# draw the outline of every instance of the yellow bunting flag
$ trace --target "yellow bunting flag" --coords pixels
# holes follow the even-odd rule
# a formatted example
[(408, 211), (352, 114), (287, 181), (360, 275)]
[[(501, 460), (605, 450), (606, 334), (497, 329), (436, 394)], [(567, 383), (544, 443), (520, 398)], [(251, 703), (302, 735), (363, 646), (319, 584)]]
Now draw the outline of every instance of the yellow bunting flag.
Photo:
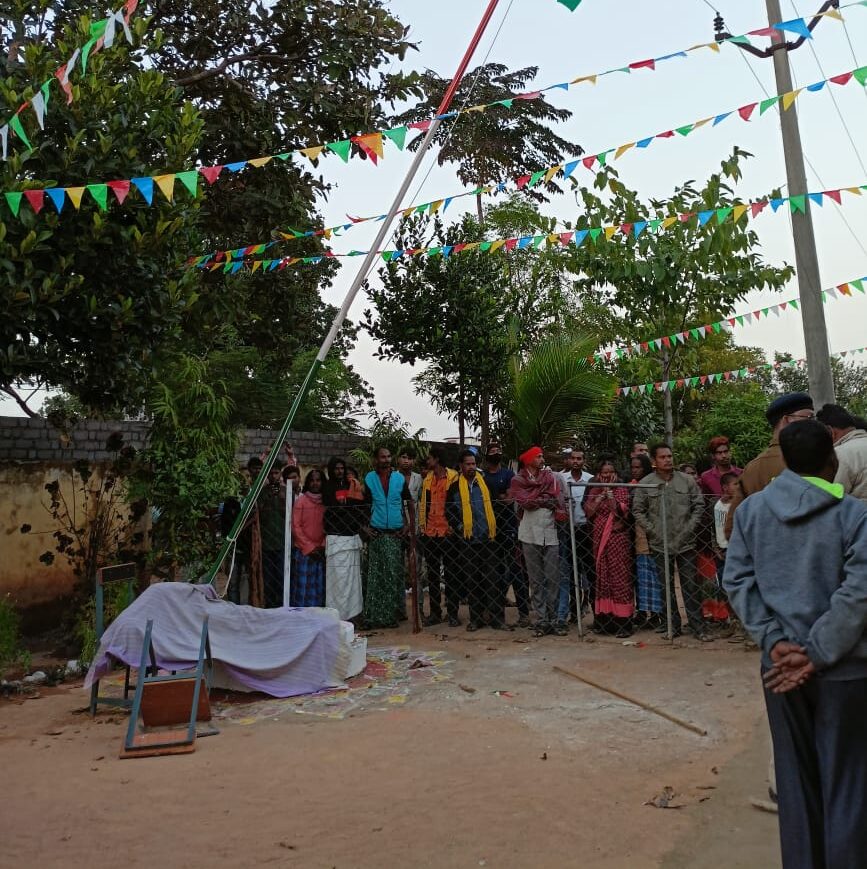
[(252, 265), (251, 272), (255, 273), (260, 266), (261, 266), (262, 262), (261, 260), (254, 260)]
[(861, 188), (857, 187), (849, 187), (847, 188), (843, 188), (845, 191), (857, 195), (862, 195)]
[(615, 152), (615, 159), (620, 158), (625, 152), (629, 150), (635, 146), (635, 142), (631, 142), (633, 143), (624, 144), (618, 147)]
[(362, 144), (371, 151), (379, 158), (383, 158), (383, 139), (381, 133), (373, 133), (357, 137), (357, 141)]
[(781, 99), (783, 110), (787, 111), (801, 93), (802, 89), (797, 89), (797, 90), (783, 94)]
[(311, 162), (315, 162), (324, 150), (324, 146), (319, 145), (301, 149), (299, 152), (308, 158)]
[(254, 167), (259, 168), (268, 164), (272, 160), (272, 156), (265, 156), (252, 159), (247, 161), (249, 165)]
[(693, 124), (693, 130), (705, 125), (714, 119), (711, 117), (709, 117), (704, 119), (697, 121)]
[(432, 214), (436, 214), (442, 206), (445, 200), (441, 199), (435, 201), (431, 203), (430, 212)]
[(543, 180), (543, 183), (547, 183), (563, 168), (560, 164), (556, 166), (552, 166), (546, 173)]
[(618, 226), (609, 226), (604, 228), (604, 233), (607, 240), (611, 240), (612, 237), (619, 231), (620, 227)]
[(169, 202), (173, 201), (175, 177), (175, 173), (163, 174), (165, 175), (154, 176), (153, 180)]
[(678, 221), (678, 216), (671, 216), (665, 218), (662, 223), (663, 229), (667, 229), (673, 225)]
[(75, 209), (78, 210), (80, 207), (81, 201), (86, 188), (82, 186), (83, 187), (72, 187), (66, 188), (66, 192)]
[(493, 241), (489, 250), (490, 253), (493, 253), (500, 249), (505, 243), (505, 239), (498, 239)]
[(588, 75), (576, 78), (571, 81), (570, 84), (575, 84), (582, 83), (588, 81), (595, 85), (597, 81), (597, 74)]
[(733, 207), (732, 216), (733, 222), (737, 223), (740, 218), (745, 214), (748, 209), (749, 205), (738, 205)]

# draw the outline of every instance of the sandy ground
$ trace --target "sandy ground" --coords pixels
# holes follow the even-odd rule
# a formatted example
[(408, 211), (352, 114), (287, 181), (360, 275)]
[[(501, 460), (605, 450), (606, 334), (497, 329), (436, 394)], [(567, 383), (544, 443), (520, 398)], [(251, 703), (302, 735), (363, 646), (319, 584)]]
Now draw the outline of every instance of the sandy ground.
[[(45, 690), (38, 699), (0, 703), (0, 766), (3, 772), (0, 866), (7, 867), (245, 867), (268, 865), (291, 867), (581, 867), (774, 869), (780, 865), (775, 817), (750, 808), (749, 797), (764, 795), (767, 742), (754, 654), (723, 640), (704, 647), (668, 647), (648, 633), (636, 636), (645, 646), (558, 638), (528, 639), (526, 633), (449, 631), (413, 637), (405, 630), (371, 637), (371, 646), (408, 645), (417, 650), (445, 652), (451, 660), (451, 678), (414, 686), (405, 702), (392, 708), (363, 708), (338, 721), (289, 713), (248, 726), (224, 722), (220, 735), (199, 741), (193, 755), (121, 761), (116, 758), (126, 723), (122, 716), (102, 712), (95, 721), (79, 711), (87, 700), (79, 685)], [(554, 671), (556, 663), (662, 708), (707, 730), (703, 737)], [(668, 786), (676, 792), (670, 809), (645, 804)]]

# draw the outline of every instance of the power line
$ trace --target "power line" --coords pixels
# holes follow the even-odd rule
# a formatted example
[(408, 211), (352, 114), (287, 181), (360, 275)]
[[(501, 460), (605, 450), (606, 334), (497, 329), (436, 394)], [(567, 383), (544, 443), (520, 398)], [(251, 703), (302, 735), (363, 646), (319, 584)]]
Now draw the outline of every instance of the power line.
[[(852, 147), (854, 153), (864, 175), (867, 176), (867, 168), (859, 152), (853, 136), (839, 106), (836, 96), (832, 88), (827, 87), (826, 91), (831, 99), (841, 123)], [(813, 39), (807, 40), (809, 47), (821, 73), (823, 79), (827, 78), (822, 65), (815, 48)], [(794, 0), (790, 1), (797, 17), (802, 17)]]
[[(867, 249), (850, 224), (840, 206), (836, 206), (836, 212), (845, 225), (847, 229), (862, 252), (867, 258)], [(753, 67), (746, 55), (741, 52), (740, 54), (752, 75), (753, 75), (766, 97), (770, 98), (770, 94)], [(825, 189), (826, 187), (815, 166), (804, 150), (804, 157), (805, 161), (821, 187)], [(780, 110), (779, 105), (775, 105), (775, 109), (779, 114)], [(779, 187), (784, 187), (787, 185), (783, 184)]]

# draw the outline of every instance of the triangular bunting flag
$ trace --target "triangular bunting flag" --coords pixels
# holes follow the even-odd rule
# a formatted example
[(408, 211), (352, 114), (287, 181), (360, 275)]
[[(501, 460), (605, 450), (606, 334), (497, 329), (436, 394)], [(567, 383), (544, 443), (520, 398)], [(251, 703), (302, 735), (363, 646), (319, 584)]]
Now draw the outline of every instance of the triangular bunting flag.
[[(199, 173), (195, 170), (188, 170), (186, 171), (177, 173), (176, 176), (177, 180), (181, 182), (191, 195), (195, 198), (198, 192), (198, 177)], [(250, 161), (251, 165), (255, 165), (254, 161)]]
[(52, 201), (57, 212), (61, 212), (65, 203), (66, 193), (64, 188), (48, 188), (45, 192)]
[(122, 205), (130, 189), (130, 181), (126, 180), (108, 181), (107, 186), (113, 191), (117, 200), (118, 204)]
[[(139, 191), (149, 206), (152, 204), (154, 189), (154, 179), (150, 177), (132, 178), (132, 182)], [(71, 199), (71, 192), (68, 190), (70, 197)]]
[(89, 184), (86, 189), (89, 191), (92, 197), (102, 211), (107, 210), (107, 204), (108, 188), (106, 184)]
[(153, 181), (157, 186), (169, 202), (173, 202), (174, 191), (175, 173), (168, 173), (153, 177)]
[(403, 150), (405, 141), (408, 131), (407, 126), (401, 126), (399, 127), (383, 131), (383, 135), (393, 142), (397, 146), (399, 150)]
[(5, 192), (4, 196), (10, 209), (15, 217), (19, 215), (21, 201), (23, 196), (22, 192)]
[(79, 210), (85, 190), (85, 186), (81, 186), (77, 187), (70, 187), (66, 188), (66, 192), (75, 209)]
[(308, 158), (314, 165), (324, 150), (326, 146), (318, 145), (298, 150), (298, 152)]
[(347, 140), (334, 141), (326, 144), (326, 147), (341, 158), (346, 163), (349, 159), (353, 142), (347, 139)]

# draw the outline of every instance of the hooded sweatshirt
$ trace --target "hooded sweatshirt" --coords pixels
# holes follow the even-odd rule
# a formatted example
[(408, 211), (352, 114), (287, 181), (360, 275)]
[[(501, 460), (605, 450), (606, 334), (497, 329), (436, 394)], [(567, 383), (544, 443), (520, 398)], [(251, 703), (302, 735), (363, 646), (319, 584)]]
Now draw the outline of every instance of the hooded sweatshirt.
[(747, 498), (738, 508), (727, 554), (723, 583), (733, 607), (751, 636), (761, 646), (764, 666), (771, 667), (770, 651), (778, 641), (789, 641), (803, 645), (819, 676), (834, 680), (867, 678), (867, 505), (820, 480), (815, 483), (786, 469), (763, 490)]

